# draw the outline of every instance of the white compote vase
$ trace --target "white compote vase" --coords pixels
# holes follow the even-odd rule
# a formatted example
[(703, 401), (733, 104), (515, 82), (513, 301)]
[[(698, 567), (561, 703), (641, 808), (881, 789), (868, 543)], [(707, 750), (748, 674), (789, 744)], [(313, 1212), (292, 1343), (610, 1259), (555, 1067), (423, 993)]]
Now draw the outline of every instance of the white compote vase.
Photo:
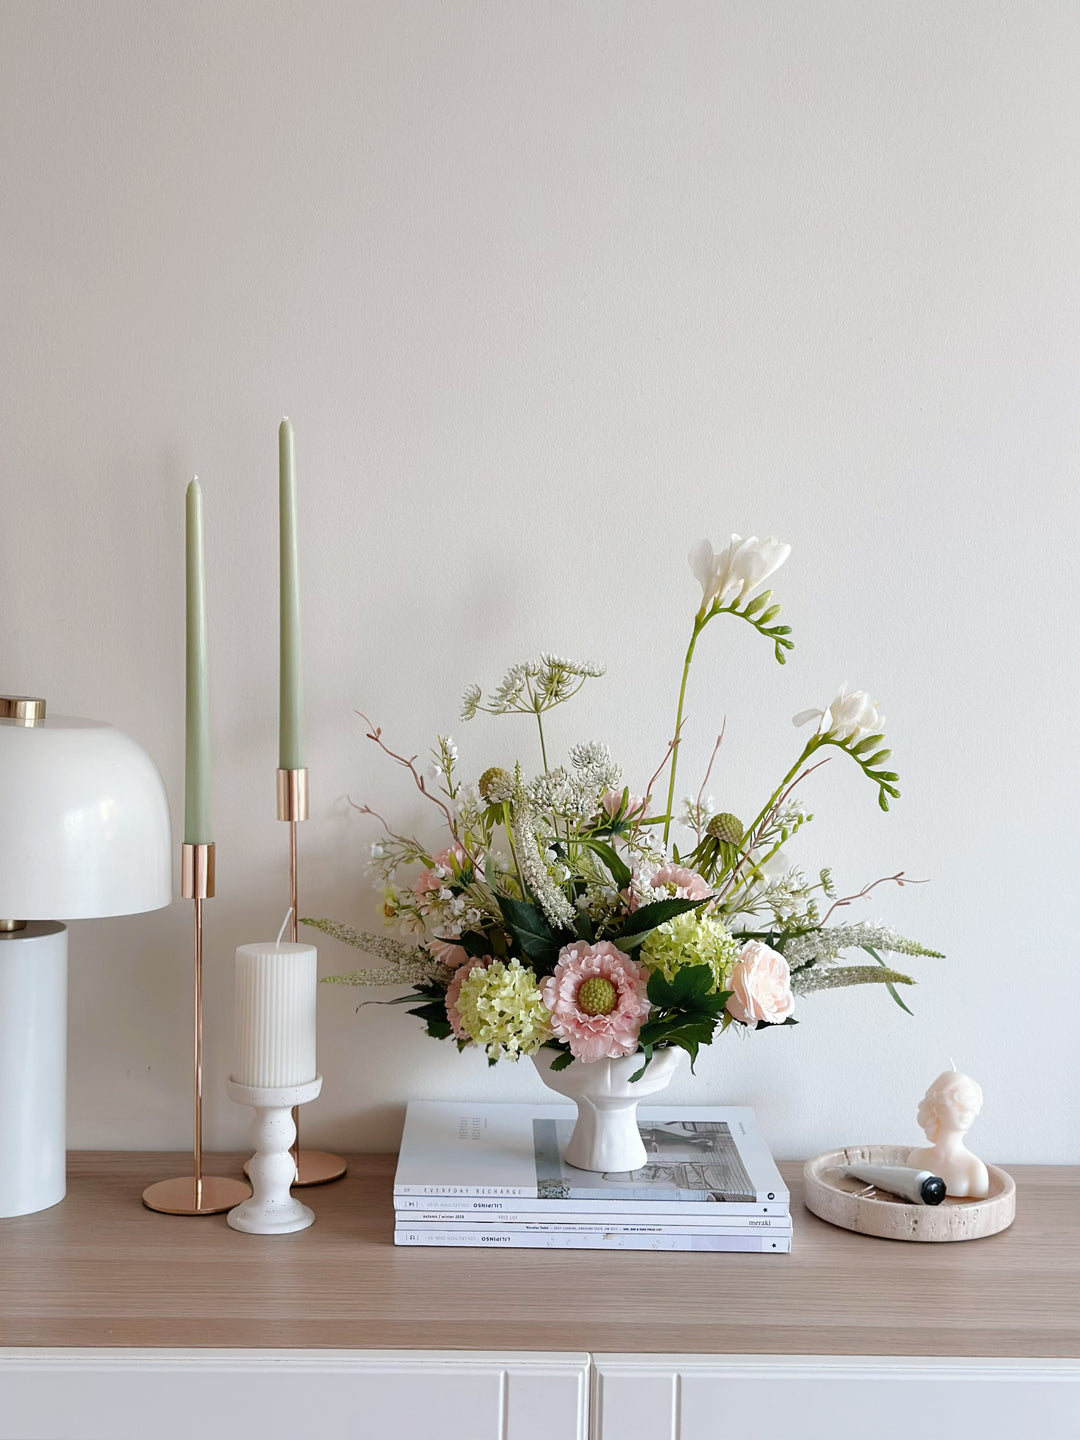
[(599, 1172), (625, 1172), (640, 1169), (649, 1160), (637, 1126), (637, 1104), (667, 1088), (686, 1052), (676, 1048), (657, 1050), (639, 1081), (629, 1080), (644, 1064), (644, 1056), (637, 1052), (624, 1057), (586, 1062), (577, 1059), (565, 1068), (555, 1071), (550, 1067), (562, 1052), (544, 1047), (531, 1057), (539, 1075), (547, 1087), (576, 1102), (577, 1120), (564, 1159), (577, 1169)]

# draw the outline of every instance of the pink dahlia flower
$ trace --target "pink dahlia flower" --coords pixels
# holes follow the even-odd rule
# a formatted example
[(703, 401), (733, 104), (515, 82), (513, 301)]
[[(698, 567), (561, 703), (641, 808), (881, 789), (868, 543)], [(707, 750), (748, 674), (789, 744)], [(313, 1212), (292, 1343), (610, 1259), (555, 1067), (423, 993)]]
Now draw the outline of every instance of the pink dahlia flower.
[(456, 1037), (462, 1041), (471, 1042), (472, 1038), (464, 1029), (457, 1008), (457, 1002), (463, 982), (467, 975), (477, 968), (487, 969), (493, 962), (493, 956), (479, 958), (467, 958), (466, 962), (458, 967), (450, 980), (445, 997), (448, 1020)]
[(698, 901), (711, 898), (713, 892), (707, 881), (699, 874), (683, 866), (672, 863), (668, 863), (655, 872), (650, 883), (654, 889), (659, 889), (673, 887), (672, 892), (675, 897)]
[(592, 945), (580, 941), (562, 948), (555, 972), (542, 981), (542, 997), (551, 1014), (554, 1033), (567, 1042), (574, 1057), (585, 1062), (632, 1054), (637, 1049), (639, 1029), (651, 1010), (646, 991), (648, 971), (606, 940)]

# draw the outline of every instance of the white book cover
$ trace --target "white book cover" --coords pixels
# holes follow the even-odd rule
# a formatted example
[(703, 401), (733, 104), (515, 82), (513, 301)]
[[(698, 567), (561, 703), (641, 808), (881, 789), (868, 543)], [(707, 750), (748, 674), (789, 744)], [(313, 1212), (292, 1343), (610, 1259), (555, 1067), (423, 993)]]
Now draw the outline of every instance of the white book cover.
[(621, 1216), (614, 1220), (597, 1219), (573, 1222), (537, 1219), (507, 1220), (490, 1220), (485, 1223), (463, 1224), (456, 1220), (441, 1220), (431, 1223), (404, 1213), (397, 1216), (397, 1228), (404, 1230), (423, 1230), (435, 1233), (466, 1233), (481, 1238), (507, 1233), (528, 1233), (557, 1235), (586, 1234), (680, 1234), (731, 1236), (748, 1236), (766, 1234), (771, 1237), (790, 1237), (792, 1230), (790, 1218), (775, 1222), (765, 1219), (750, 1217), (721, 1224), (691, 1223), (694, 1217), (636, 1223)]
[(464, 1222), (488, 1216), (499, 1218), (507, 1215), (556, 1218), (564, 1212), (585, 1214), (591, 1217), (630, 1216), (657, 1218), (713, 1220), (720, 1213), (725, 1219), (755, 1217), (788, 1217), (789, 1206), (786, 1199), (772, 1202), (723, 1202), (722, 1212), (715, 1201), (656, 1202), (630, 1199), (598, 1200), (573, 1199), (569, 1200), (514, 1197), (423, 1194), (397, 1194), (394, 1198), (395, 1212), (408, 1215), (419, 1210), (446, 1219), (459, 1218)]
[(619, 1212), (606, 1205), (589, 1212), (551, 1207), (531, 1210), (469, 1211), (397, 1207), (396, 1223), (416, 1228), (511, 1227), (550, 1229), (581, 1227), (608, 1229), (699, 1229), (748, 1233), (765, 1230), (790, 1231), (792, 1223), (790, 1214), (760, 1215), (731, 1213), (740, 1207), (708, 1205), (702, 1212), (688, 1205), (667, 1207), (659, 1215), (653, 1207), (637, 1204), (631, 1209), (628, 1204)]
[(563, 1156), (574, 1126), (575, 1110), (569, 1106), (412, 1101), (408, 1108), (394, 1186), (395, 1204), (400, 1196), (461, 1196), (567, 1202), (589, 1201), (711, 1205), (722, 1204), (781, 1205), (786, 1209), (790, 1196), (762, 1137), (752, 1110), (745, 1107), (649, 1107), (638, 1109), (638, 1125), (649, 1161), (637, 1171), (594, 1173), (567, 1165)]
[(457, 1230), (418, 1229), (399, 1227), (395, 1229), (395, 1245), (412, 1246), (506, 1249), (610, 1249), (644, 1251), (790, 1253), (792, 1236), (713, 1234), (697, 1232), (650, 1234), (634, 1234), (614, 1232), (599, 1234), (572, 1233), (565, 1235), (498, 1231), (477, 1233), (473, 1228)]

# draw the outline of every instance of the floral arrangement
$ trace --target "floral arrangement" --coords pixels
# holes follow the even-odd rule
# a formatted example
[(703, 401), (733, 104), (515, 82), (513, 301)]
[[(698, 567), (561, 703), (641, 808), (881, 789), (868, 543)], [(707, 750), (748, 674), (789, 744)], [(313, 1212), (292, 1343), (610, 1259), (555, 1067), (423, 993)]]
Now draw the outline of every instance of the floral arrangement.
[[(550, 1068), (640, 1053), (639, 1078), (658, 1049), (680, 1046), (691, 1057), (729, 1027), (760, 1030), (794, 1023), (797, 998), (820, 989), (880, 982), (905, 1010), (897, 988), (914, 982), (887, 964), (885, 955), (938, 955), (879, 924), (829, 924), (834, 914), (885, 882), (907, 884), (903, 872), (872, 882), (855, 895), (839, 896), (827, 868), (813, 881), (782, 859), (782, 850), (812, 818), (794, 792), (832, 749), (848, 755), (874, 785), (883, 810), (899, 793), (877, 706), (864, 692), (843, 687), (827, 707), (800, 712), (794, 724), (817, 723), (794, 763), (749, 821), (716, 809), (704, 794), (723, 735), (718, 738), (701, 788), (676, 810), (675, 795), (687, 684), (698, 638), (720, 615), (746, 622), (767, 639), (781, 665), (794, 645), (765, 581), (788, 559), (789, 545), (734, 536), (719, 554), (704, 540), (690, 552), (690, 565), (703, 589), (683, 667), (674, 731), (657, 771), (639, 791), (628, 785), (606, 745), (591, 740), (574, 745), (564, 765), (549, 760), (543, 717), (604, 671), (552, 655), (514, 665), (489, 696), (476, 684), (465, 692), (461, 717), (523, 715), (535, 721), (541, 770), (488, 768), (470, 785), (458, 777), (458, 750), (450, 737), (438, 736), (429, 773), (391, 749), (365, 715), (369, 739), (406, 771), (439, 816), (443, 836), (435, 844), (398, 833), (378, 817), (384, 833), (371, 849), (371, 865), (383, 884), (383, 915), (411, 939), (373, 935), (327, 919), (304, 922), (383, 960), (384, 967), (332, 977), (330, 984), (411, 986), (409, 994), (386, 1003), (410, 1003), (431, 1036), (486, 1050), (490, 1063), (531, 1055), (545, 1045), (559, 1051)], [(865, 963), (841, 963), (846, 951), (863, 951)]]

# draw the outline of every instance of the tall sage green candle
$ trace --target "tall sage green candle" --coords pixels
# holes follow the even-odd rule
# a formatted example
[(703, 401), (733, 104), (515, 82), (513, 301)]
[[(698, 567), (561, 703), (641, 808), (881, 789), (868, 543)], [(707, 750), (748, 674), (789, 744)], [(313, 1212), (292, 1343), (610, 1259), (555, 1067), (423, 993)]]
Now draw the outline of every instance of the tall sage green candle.
[(302, 713), (298, 553), (293, 428), (286, 417), (279, 426), (279, 526), (280, 548), (280, 662), (279, 769), (303, 769), (302, 748)]
[(207, 659), (207, 640), (201, 487), (194, 478), (186, 492), (186, 739), (185, 762), (185, 844), (211, 843), (210, 788), (209, 710)]

